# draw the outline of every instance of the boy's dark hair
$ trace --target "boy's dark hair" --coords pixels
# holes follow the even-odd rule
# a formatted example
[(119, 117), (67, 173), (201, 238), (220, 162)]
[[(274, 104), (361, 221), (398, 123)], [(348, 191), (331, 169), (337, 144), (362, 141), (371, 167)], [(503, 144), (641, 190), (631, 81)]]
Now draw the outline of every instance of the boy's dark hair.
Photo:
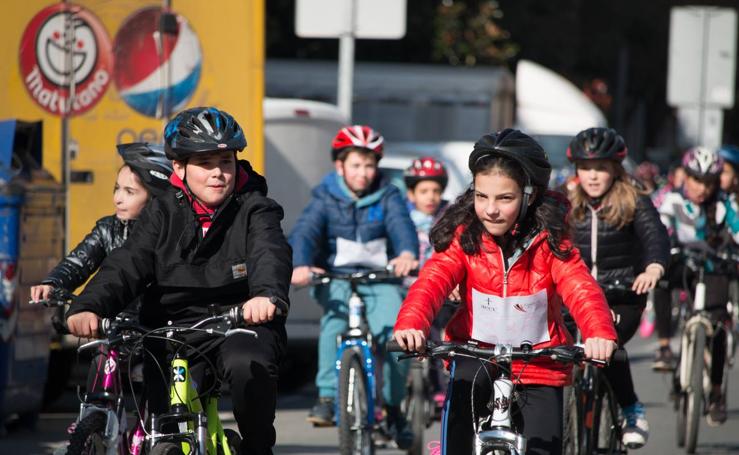
[[(564, 196), (558, 197), (557, 193), (547, 192), (546, 186), (537, 185), (535, 199), (520, 227), (521, 234), (513, 237), (514, 247), (526, 241), (543, 230), (548, 231), (547, 242), (554, 255), (561, 259), (566, 259), (571, 254), (571, 248), (562, 248), (562, 242), (569, 236), (569, 227), (566, 221), (568, 205)], [(472, 184), (444, 213), (439, 221), (430, 231), (430, 239), (437, 253), (447, 249), (454, 238), (455, 232), (460, 225), (464, 227), (460, 239), (461, 246), (466, 255), (475, 255), (480, 253), (482, 236), (490, 235), (477, 217), (474, 207), (474, 188)], [(496, 171), (516, 181), (522, 190), (526, 182), (526, 175), (522, 167), (515, 161), (509, 158), (491, 155), (482, 157), (476, 161), (472, 169), (473, 179), (478, 175), (483, 174), (487, 175)]]
[(336, 154), (336, 160), (344, 163), (348, 156), (351, 152), (355, 152), (360, 154), (364, 156), (370, 156), (375, 158), (375, 164), (379, 163), (379, 158), (377, 154), (371, 150), (365, 148), (357, 147), (349, 147), (343, 149)]

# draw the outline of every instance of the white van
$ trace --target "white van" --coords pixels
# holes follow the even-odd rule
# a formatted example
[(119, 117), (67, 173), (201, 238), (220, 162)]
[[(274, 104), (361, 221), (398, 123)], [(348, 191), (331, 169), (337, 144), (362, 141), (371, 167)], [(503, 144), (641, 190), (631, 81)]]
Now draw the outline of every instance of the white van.
[[(269, 197), (280, 203), (284, 210), (285, 216), (282, 226), (286, 236), (290, 233), (297, 219), (309, 202), (312, 188), (316, 186), (324, 176), (333, 169), (330, 152), (330, 144), (337, 131), (348, 122), (335, 105), (308, 100), (292, 99), (264, 98), (265, 172), (269, 188)], [(307, 288), (290, 292), (291, 308), (287, 323), (288, 338), (291, 344), (317, 340), (320, 329), (319, 323), (322, 313), (321, 308), (310, 298)]]

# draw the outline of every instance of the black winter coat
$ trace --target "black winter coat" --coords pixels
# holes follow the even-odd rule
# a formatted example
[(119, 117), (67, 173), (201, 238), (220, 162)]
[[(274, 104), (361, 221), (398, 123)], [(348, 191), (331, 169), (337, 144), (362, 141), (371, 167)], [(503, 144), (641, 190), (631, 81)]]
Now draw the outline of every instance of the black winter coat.
[(72, 291), (81, 285), (95, 272), (106, 257), (114, 250), (120, 247), (125, 241), (135, 222), (135, 220), (123, 221), (114, 216), (107, 216), (98, 220), (94, 228), (49, 274), (41, 283)]
[[(141, 321), (146, 325), (161, 326), (169, 320), (185, 323), (207, 316), (209, 304), (219, 304), (224, 310), (229, 306), (243, 303), (255, 296), (275, 297), (287, 302), (292, 269), (291, 252), (280, 225), (284, 210), (267, 196), (266, 179), (252, 170), (248, 162), (239, 161), (250, 177), (245, 186), (225, 201), (214, 215), (211, 226), (204, 237), (187, 195), (174, 187), (166, 194), (151, 201), (142, 213), (135, 228), (122, 248), (114, 251), (103, 263), (100, 270), (72, 306), (67, 316), (87, 310), (108, 318), (114, 315), (135, 296), (142, 294)], [(284, 320), (275, 320), (275, 324), (284, 327)]]
[(573, 240), (587, 266), (592, 270), (593, 264), (592, 252), (594, 243), (597, 254), (595, 261), (597, 268), (597, 279), (601, 282), (608, 282), (616, 280), (633, 280), (638, 274), (642, 273), (647, 265), (654, 263), (660, 264), (666, 271), (669, 261), (669, 238), (665, 227), (660, 220), (659, 215), (648, 196), (639, 195), (633, 221), (619, 230), (597, 217), (597, 238), (591, 236), (593, 210), (588, 210), (582, 222), (574, 224)]

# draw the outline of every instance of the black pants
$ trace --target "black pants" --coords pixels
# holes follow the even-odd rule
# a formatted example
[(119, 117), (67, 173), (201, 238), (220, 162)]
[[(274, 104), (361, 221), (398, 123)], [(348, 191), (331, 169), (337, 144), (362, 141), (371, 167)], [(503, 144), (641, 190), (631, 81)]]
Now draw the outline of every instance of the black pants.
[[(491, 397), (492, 382), (490, 378), (495, 378), (493, 366), (482, 367), (481, 362), (474, 359), (459, 358), (452, 365), (452, 375), (447, 395), (442, 422), (442, 455), (470, 454), (473, 450), (473, 430), (471, 400), (474, 378), (474, 417), (491, 415), (487, 405)], [(563, 401), (562, 388), (546, 386), (518, 386), (515, 391), (518, 397), (511, 409), (512, 425), (527, 438), (527, 455), (540, 454), (561, 455)]]
[[(709, 313), (716, 329), (715, 334), (711, 341), (712, 355), (711, 382), (715, 385), (721, 385), (726, 355), (726, 331), (722, 328), (730, 318), (727, 311), (726, 305), (729, 300), (729, 280), (725, 275), (705, 273), (704, 278), (706, 289), (706, 299), (705, 308)], [(685, 280), (693, 293), (697, 277), (690, 269), (686, 270), (684, 264), (678, 263), (671, 266), (668, 279), (669, 283), (669, 290), (658, 286), (655, 290), (655, 311), (657, 335), (661, 338), (668, 338), (672, 337), (671, 308), (671, 289), (683, 289)], [(684, 280), (683, 273), (687, 273)]]
[[(188, 343), (197, 348), (213, 363), (219, 374), (230, 387), (234, 416), (243, 440), (239, 453), (253, 455), (271, 454), (276, 440), (276, 432), (274, 426), (279, 362), (284, 353), (286, 337), (283, 326), (263, 326), (249, 327), (258, 333), (258, 339), (241, 333), (225, 338), (202, 340), (188, 340)], [(169, 402), (168, 384), (169, 376), (165, 382), (159, 366), (166, 372), (170, 371), (166, 359), (165, 346), (158, 341), (147, 343), (146, 347), (158, 358), (159, 367), (150, 356), (145, 356), (144, 373), (147, 384), (147, 397), (150, 411), (155, 414), (166, 412)], [(207, 373), (207, 362), (198, 354), (188, 353), (191, 376), (198, 386), (199, 393), (204, 393), (212, 383), (212, 378)]]
[[(646, 295), (637, 296), (631, 293), (607, 293), (607, 298), (610, 308), (618, 316), (618, 322), (615, 326), (618, 338), (618, 344), (621, 349), (635, 334), (640, 324), (642, 314), (646, 304)], [(619, 404), (622, 408), (632, 405), (638, 401), (634, 386), (628, 357), (625, 361), (611, 364), (604, 368), (604, 373), (613, 389)]]

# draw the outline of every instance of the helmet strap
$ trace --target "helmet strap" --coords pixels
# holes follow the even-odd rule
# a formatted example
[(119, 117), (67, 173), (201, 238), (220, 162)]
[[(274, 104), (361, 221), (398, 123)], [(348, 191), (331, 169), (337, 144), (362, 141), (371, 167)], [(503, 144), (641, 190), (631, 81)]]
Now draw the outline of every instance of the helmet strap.
[(520, 227), (526, 217), (527, 211), (529, 205), (529, 201), (534, 191), (533, 187), (530, 183), (528, 180), (524, 188), (520, 211), (519, 210), (519, 215), (511, 231), (511, 235), (515, 236), (520, 233)]

